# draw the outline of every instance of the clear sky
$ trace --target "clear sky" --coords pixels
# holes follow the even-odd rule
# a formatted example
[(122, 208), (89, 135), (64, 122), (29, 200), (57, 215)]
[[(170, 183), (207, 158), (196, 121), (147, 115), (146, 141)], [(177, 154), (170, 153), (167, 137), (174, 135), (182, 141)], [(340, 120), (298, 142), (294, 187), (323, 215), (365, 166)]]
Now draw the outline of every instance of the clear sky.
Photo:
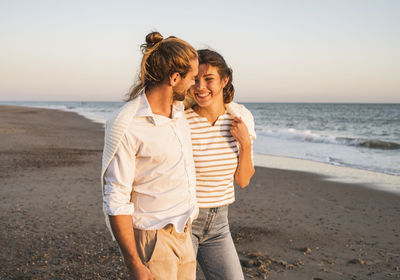
[(213, 0), (191, 1), (176, 1), (64, 0), (0, 0), (0, 101), (39, 100), (120, 101), (131, 86), (137, 73), (141, 57), (139, 47), (148, 32), (156, 30), (166, 37), (172, 35), (182, 38), (197, 48), (209, 47), (221, 53), (234, 71), (235, 99), (242, 102), (375, 102), (400, 103), (400, 0), (293, 0), (223, 1)]

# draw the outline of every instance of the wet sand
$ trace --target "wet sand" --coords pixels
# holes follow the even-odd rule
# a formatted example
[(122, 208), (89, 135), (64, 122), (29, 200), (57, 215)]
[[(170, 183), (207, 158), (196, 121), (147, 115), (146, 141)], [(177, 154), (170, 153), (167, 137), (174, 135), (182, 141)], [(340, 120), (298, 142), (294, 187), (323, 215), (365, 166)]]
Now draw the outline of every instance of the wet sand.
[[(5, 106), (0, 106), (0, 227), (0, 279), (127, 279), (127, 274), (116, 244), (112, 240), (105, 226), (101, 205), (100, 173), (103, 142), (103, 127), (74, 113), (52, 110)], [(367, 188), (361, 185), (348, 184), (326, 181), (319, 175), (303, 172), (257, 167), (255, 176), (247, 189), (237, 189), (235, 202), (230, 208), (231, 228), (247, 279), (400, 279), (400, 196)]]

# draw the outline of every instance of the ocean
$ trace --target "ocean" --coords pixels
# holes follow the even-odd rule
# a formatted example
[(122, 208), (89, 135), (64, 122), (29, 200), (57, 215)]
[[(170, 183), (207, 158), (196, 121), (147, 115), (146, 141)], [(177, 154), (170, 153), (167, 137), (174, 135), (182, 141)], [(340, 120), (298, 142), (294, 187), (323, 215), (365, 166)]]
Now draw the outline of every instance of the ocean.
[[(254, 150), (255, 154), (301, 159), (333, 165), (377, 172), (391, 175), (400, 176), (400, 104), (345, 104), (279, 103), (243, 103), (253, 114), (256, 126), (257, 137), (254, 141)], [(124, 102), (0, 102), (0, 104), (58, 109), (75, 112), (93, 121), (104, 124), (118, 108), (122, 106)]]

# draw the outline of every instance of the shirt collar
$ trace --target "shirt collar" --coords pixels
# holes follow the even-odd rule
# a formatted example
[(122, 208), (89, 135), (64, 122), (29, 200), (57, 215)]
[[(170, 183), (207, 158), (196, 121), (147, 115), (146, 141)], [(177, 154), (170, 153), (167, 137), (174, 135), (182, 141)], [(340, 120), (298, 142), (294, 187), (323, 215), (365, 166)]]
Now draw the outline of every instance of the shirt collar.
[[(149, 103), (145, 94), (145, 88), (143, 88), (140, 92), (138, 98), (137, 96), (136, 102), (138, 102), (138, 108), (136, 112), (135, 117), (147, 117), (151, 123), (152, 122), (155, 126), (160, 124), (160, 118), (155, 116), (155, 115), (152, 111)], [(172, 105), (172, 118), (170, 119), (166, 117), (162, 119), (169, 120), (174, 120), (178, 119), (182, 117), (184, 113), (184, 106), (183, 102), (179, 101), (174, 101)]]
[(182, 117), (184, 113), (184, 105), (182, 101), (174, 101), (172, 105), (172, 119), (174, 119), (174, 120)]
[(144, 88), (140, 91), (139, 95), (135, 101), (138, 103), (138, 108), (135, 114), (135, 117), (152, 117), (153, 115), (153, 113), (146, 97), (145, 92), (145, 88)]

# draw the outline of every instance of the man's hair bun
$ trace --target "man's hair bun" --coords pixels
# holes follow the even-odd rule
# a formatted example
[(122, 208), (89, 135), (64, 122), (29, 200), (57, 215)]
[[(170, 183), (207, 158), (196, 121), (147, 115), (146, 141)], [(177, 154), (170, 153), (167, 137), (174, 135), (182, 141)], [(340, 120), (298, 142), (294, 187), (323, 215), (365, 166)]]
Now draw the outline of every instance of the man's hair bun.
[(160, 42), (164, 39), (162, 35), (158, 32), (152, 32), (148, 34), (145, 39), (146, 43), (141, 46), (143, 52), (145, 52), (153, 47), (154, 47), (154, 45)]

